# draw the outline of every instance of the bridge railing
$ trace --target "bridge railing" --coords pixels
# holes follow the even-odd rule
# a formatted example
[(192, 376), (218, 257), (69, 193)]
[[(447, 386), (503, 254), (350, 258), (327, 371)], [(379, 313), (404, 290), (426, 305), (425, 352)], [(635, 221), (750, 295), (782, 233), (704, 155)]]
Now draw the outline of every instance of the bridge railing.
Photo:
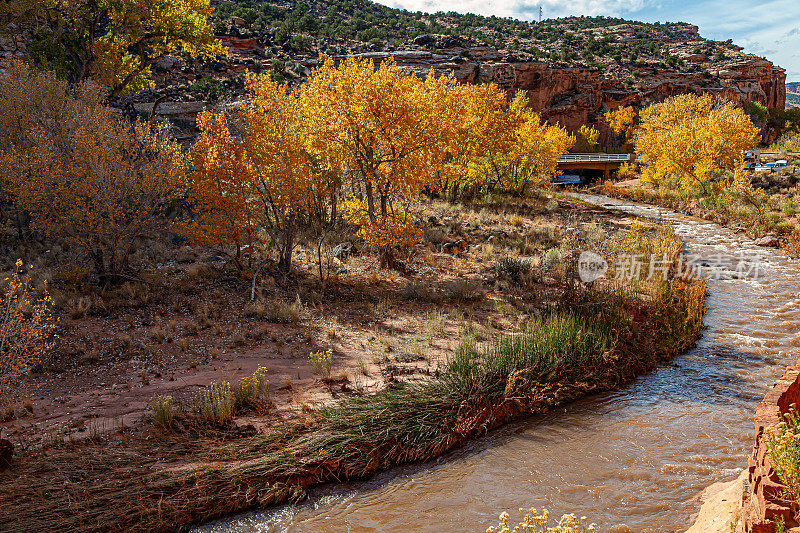
[(617, 154), (595, 153), (574, 153), (562, 155), (558, 163), (569, 163), (592, 162), (626, 162), (631, 161), (631, 154)]

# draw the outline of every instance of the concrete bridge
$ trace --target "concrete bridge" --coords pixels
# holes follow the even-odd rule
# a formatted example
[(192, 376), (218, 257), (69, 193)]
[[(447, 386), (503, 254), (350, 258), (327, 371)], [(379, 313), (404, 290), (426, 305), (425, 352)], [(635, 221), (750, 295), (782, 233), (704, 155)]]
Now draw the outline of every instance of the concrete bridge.
[(579, 169), (603, 171), (604, 178), (608, 179), (612, 170), (617, 170), (624, 163), (632, 162), (636, 157), (632, 154), (583, 153), (571, 153), (562, 155), (557, 165), (557, 170), (574, 170)]

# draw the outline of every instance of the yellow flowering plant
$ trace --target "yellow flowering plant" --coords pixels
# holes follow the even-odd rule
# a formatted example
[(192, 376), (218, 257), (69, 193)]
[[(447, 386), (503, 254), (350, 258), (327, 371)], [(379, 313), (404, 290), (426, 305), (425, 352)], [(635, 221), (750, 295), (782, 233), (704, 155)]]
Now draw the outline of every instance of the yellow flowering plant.
[(800, 415), (795, 404), (791, 405), (790, 411), (782, 416), (782, 420), (776, 425), (769, 428), (765, 431), (765, 441), (768, 453), (779, 481), (787, 487), (785, 495), (796, 502), (800, 502)]
[(588, 524), (586, 516), (578, 518), (575, 514), (564, 514), (555, 525), (550, 526), (549, 511), (545, 509), (540, 513), (534, 508), (527, 510), (519, 509), (523, 519), (516, 526), (509, 523), (510, 515), (506, 512), (501, 513), (499, 525), (488, 528), (485, 533), (587, 533), (596, 531), (596, 524)]
[(23, 261), (18, 260), (13, 274), (5, 279), (7, 285), (0, 295), (0, 363), (0, 408), (4, 409), (22, 393), (22, 377), (30, 371), (53, 346), (56, 323), (51, 314), (52, 301), (46, 291), (41, 297), (35, 297)]

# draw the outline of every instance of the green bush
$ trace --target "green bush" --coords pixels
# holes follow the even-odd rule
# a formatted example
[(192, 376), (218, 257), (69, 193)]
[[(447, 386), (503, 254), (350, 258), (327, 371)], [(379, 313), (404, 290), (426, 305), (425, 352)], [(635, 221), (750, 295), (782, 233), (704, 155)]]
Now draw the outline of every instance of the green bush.
[(502, 276), (507, 278), (515, 284), (519, 284), (523, 279), (531, 270), (531, 262), (529, 259), (525, 259), (507, 256), (497, 262), (495, 269), (499, 277)]

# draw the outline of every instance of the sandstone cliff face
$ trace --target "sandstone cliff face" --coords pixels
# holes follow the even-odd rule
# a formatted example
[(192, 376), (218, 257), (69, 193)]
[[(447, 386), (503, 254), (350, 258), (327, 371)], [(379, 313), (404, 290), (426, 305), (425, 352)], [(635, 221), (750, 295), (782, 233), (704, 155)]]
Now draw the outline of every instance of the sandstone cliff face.
[[(602, 115), (609, 110), (631, 105), (643, 107), (676, 95), (690, 93), (712, 93), (741, 106), (757, 101), (768, 108), (784, 108), (786, 100), (785, 71), (763, 59), (751, 57), (727, 63), (716, 70), (689, 72), (661, 70), (641, 76), (630, 84), (603, 76), (603, 72), (597, 69), (553, 67), (544, 62), (529, 62), (508, 61), (499, 54), (488, 49), (470, 49), (472, 59), (466, 60), (460, 55), (453, 56), (421, 51), (395, 52), (394, 57), (400, 66), (423, 75), (432, 68), (438, 74), (452, 71), (458, 80), (464, 83), (494, 83), (511, 93), (525, 91), (532, 107), (551, 123), (559, 123), (572, 132), (584, 124), (594, 124), (603, 134), (609, 134)], [(388, 53), (361, 54), (376, 61), (389, 57)]]

